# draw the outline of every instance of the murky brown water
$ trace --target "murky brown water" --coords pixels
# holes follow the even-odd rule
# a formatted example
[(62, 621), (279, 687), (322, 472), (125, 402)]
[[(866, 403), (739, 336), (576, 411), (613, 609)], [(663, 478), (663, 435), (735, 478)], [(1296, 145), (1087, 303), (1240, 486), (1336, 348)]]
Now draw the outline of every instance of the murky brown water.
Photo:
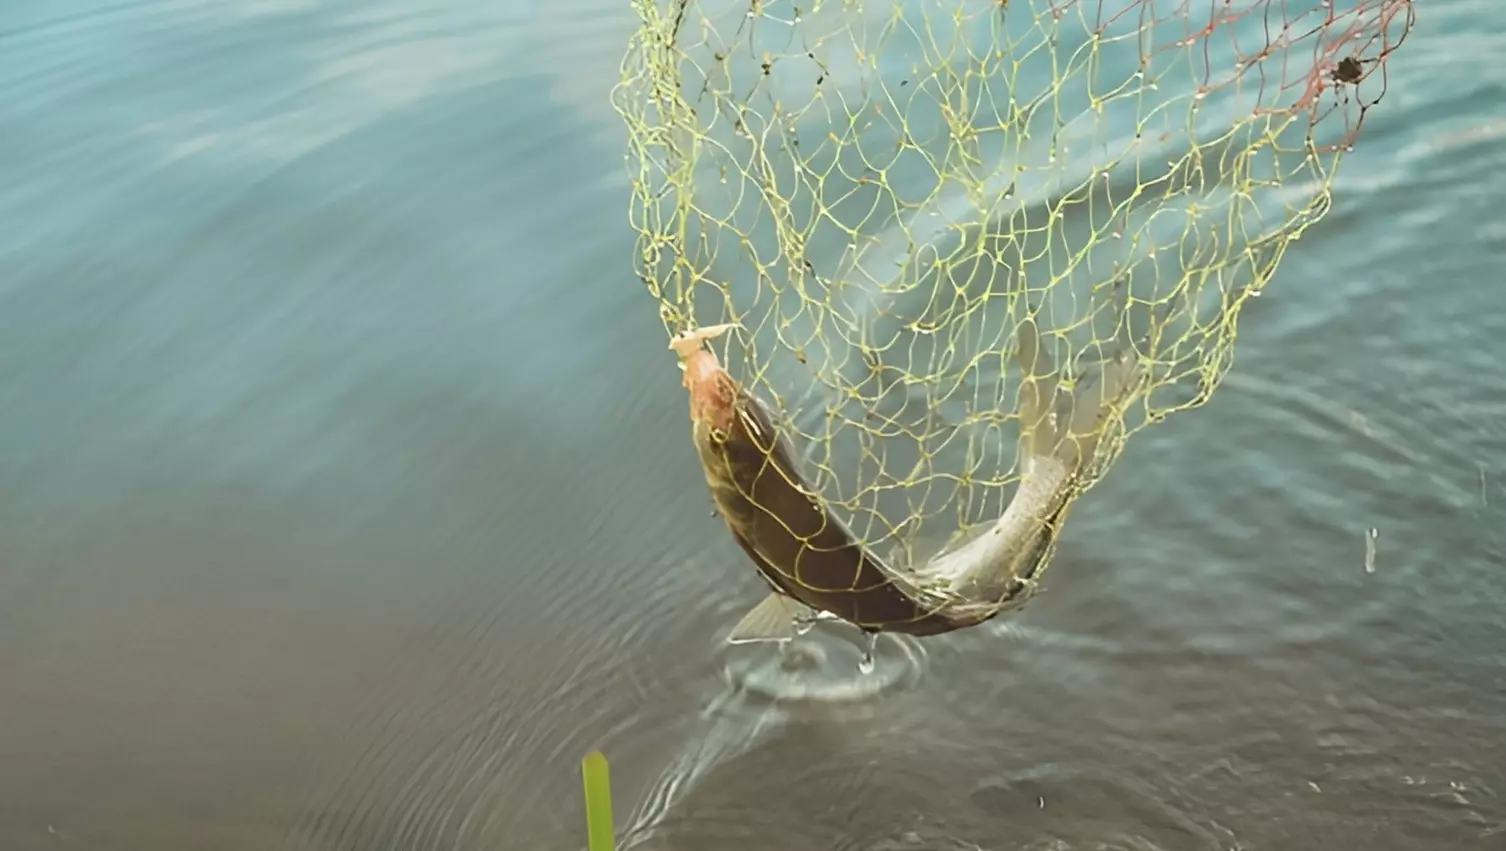
[[(1234, 376), (1209, 406), (1148, 431), (1076, 511), (1045, 593), (1019, 616), (948, 638), (883, 646), (877, 695), (784, 707), (728, 686), (728, 672), (767, 660), (724, 654), (719, 638), (763, 588), (714, 517), (686, 435), (683, 395), (652, 304), (631, 275), (620, 132), (604, 101), (631, 19), (611, 4), (9, 2), (0, 11), (0, 684), (0, 848), (10, 849), (577, 849), (583, 840), (577, 759), (595, 746), (613, 758), (620, 825), (642, 849), (1490, 849), (1506, 840), (1506, 299), (1497, 285), (1506, 255), (1506, 110), (1506, 35), (1481, 0), (1428, 4), (1361, 147), (1346, 163), (1338, 209), (1293, 249), (1270, 292), (1246, 314)], [(1378, 529), (1373, 573), (1365, 571), (1365, 532)]]

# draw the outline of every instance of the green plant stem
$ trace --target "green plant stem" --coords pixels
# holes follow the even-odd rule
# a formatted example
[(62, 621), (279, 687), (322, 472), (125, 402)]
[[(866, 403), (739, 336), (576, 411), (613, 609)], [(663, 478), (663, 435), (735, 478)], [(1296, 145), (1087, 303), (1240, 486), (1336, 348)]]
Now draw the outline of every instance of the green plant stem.
[(582, 760), (582, 772), (587, 815), (589, 851), (614, 851), (615, 841), (608, 760), (600, 751), (592, 751)]

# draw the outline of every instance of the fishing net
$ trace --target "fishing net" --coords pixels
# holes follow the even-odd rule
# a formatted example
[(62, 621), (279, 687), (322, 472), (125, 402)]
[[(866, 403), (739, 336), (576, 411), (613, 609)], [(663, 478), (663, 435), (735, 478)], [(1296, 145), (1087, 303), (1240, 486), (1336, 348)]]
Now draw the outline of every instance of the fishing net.
[[(688, 327), (735, 321), (743, 328), (715, 346), (730, 371), (781, 414), (819, 491), (870, 545), (913, 565), (977, 524), (998, 517), (1021, 473), (1019, 398), (1047, 376), (1058, 376), (1063, 399), (1104, 364), (1131, 351), (1140, 365), (1139, 382), (1098, 426), (1097, 450), (1075, 487), (1085, 491), (1118, 458), (1128, 438), (1148, 424), (1207, 401), (1231, 364), (1240, 309), (1268, 284), (1286, 248), (1327, 211), (1335, 167), (1386, 90), (1387, 59), (1412, 26), (1411, 0), (633, 0), (642, 24), (631, 41), (613, 101), (627, 122), (639, 273), (671, 334)], [(1045, 358), (1013, 357), (1025, 322), (1041, 335)]]

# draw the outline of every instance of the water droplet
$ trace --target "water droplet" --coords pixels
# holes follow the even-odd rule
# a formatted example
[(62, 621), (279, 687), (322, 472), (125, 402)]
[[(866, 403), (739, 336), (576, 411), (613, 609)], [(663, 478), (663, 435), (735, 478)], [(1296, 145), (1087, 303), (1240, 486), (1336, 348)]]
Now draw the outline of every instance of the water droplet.
[(875, 658), (874, 653), (878, 636), (876, 632), (865, 633), (866, 641), (866, 646), (864, 650), (858, 666), (860, 673), (865, 675), (870, 674), (875, 670)]
[(794, 633), (798, 636), (807, 634), (812, 628), (815, 622), (815, 617), (799, 616), (794, 617)]

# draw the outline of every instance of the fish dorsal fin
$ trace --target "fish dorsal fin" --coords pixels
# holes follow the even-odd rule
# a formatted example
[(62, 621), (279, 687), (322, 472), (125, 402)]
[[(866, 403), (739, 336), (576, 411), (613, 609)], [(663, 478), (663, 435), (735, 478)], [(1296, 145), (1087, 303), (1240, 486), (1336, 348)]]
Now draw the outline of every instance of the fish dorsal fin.
[(777, 593), (771, 593), (749, 611), (734, 627), (727, 639), (727, 643), (736, 644), (773, 641), (778, 642), (787, 641), (795, 637), (797, 619), (815, 619), (815, 613), (807, 606), (787, 596)]

